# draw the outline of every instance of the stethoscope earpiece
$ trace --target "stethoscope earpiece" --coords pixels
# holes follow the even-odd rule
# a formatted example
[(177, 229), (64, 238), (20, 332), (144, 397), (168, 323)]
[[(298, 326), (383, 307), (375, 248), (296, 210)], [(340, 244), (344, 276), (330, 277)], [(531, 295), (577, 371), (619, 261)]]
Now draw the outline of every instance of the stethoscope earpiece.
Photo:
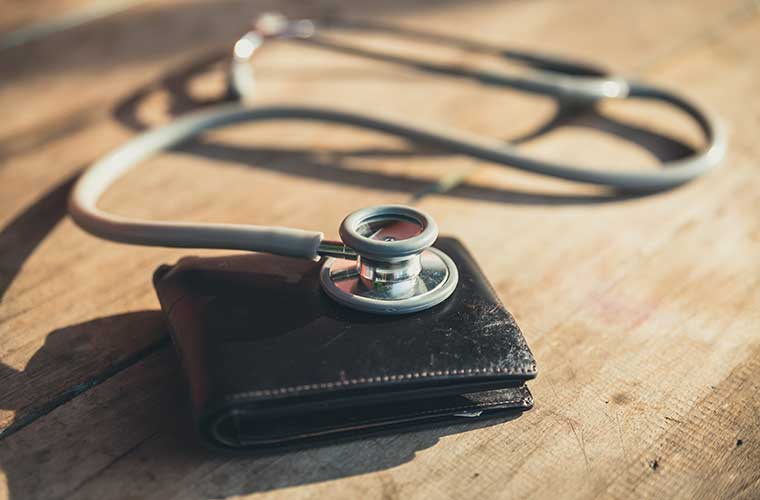
[(458, 272), (455, 264), (444, 252), (431, 246), (438, 237), (438, 227), (432, 217), (411, 207), (399, 205), (384, 205), (357, 210), (345, 218), (340, 228), (340, 234), (344, 244), (356, 253), (353, 257), (346, 252), (333, 254), (325, 260), (320, 275), (320, 281), (325, 292), (337, 302), (354, 309), (377, 314), (399, 314), (417, 312), (437, 305), (452, 294), (458, 282)]

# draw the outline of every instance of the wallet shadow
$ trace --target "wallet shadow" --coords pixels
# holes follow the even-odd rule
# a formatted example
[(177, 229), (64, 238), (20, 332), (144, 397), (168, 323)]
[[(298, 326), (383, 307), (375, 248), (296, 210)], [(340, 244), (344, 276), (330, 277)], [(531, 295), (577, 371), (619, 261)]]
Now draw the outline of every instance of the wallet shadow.
[[(130, 380), (116, 390), (125, 397), (140, 403), (143, 407), (126, 418), (104, 419), (101, 411), (82, 411), (68, 399), (55, 408), (46, 408), (29, 421), (17, 421), (5, 438), (14, 442), (12, 456), (2, 462), (10, 498), (24, 498), (50, 482), (62, 482), (79, 492), (93, 486), (98, 490), (116, 491), (144, 480), (155, 492), (169, 487), (178, 476), (190, 477), (214, 463), (213, 473), (199, 478), (193, 488), (210, 498), (251, 493), (334, 480), (393, 468), (413, 461), (416, 453), (433, 447), (445, 437), (505, 423), (517, 418), (519, 414), (500, 416), (474, 422), (417, 429), (411, 428), (385, 435), (357, 438), (337, 443), (298, 449), (262, 452), (254, 456), (221, 455), (203, 447), (194, 428), (186, 385), (182, 377), (178, 360), (164, 336), (155, 348), (147, 349), (144, 360), (134, 359), (119, 372), (101, 377), (97, 384), (84, 392), (109, 392), (109, 379), (123, 376)], [(20, 378), (29, 379), (34, 386), (35, 375), (48, 364), (81, 354), (67, 351), (83, 344), (82, 338), (95, 336), (100, 339), (99, 348), (108, 348), (102, 342), (116, 342), (115, 351), (122, 347), (110, 332), (141, 328), (162, 329), (163, 316), (157, 311), (141, 311), (100, 318), (58, 329), (49, 334), (46, 341), (22, 371), (4, 365), (0, 368), (9, 384)], [(71, 449), (79, 447), (76, 455), (88, 454), (86, 447), (109, 447), (114, 443), (96, 443), (97, 436), (132, 436), (133, 443), (115, 439), (127, 448), (95, 475), (76, 470), (82, 465), (71, 460)], [(129, 376), (129, 370), (159, 370), (148, 378)], [(160, 356), (169, 361), (150, 364), (150, 357)], [(57, 414), (51, 423), (44, 422), (48, 412)], [(87, 435), (96, 427), (97, 431), (92, 439)], [(150, 380), (162, 380), (161, 384), (153, 384)]]

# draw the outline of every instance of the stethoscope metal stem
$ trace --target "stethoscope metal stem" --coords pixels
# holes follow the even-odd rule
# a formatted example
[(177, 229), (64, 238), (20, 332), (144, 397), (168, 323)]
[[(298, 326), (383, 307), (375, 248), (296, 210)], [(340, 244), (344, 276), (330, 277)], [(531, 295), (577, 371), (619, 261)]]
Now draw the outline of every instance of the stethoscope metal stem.
[(343, 259), (356, 260), (358, 256), (356, 252), (351, 248), (347, 246), (341, 241), (329, 240), (322, 240), (317, 249), (317, 254), (321, 257), (331, 257)]

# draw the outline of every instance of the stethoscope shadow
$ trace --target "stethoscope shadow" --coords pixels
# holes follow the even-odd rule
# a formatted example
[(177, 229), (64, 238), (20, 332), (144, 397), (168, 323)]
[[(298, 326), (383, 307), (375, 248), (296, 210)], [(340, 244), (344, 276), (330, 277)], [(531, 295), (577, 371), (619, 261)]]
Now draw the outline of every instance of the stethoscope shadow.
[[(291, 175), (368, 188), (409, 193), (411, 201), (430, 193), (467, 199), (526, 205), (552, 205), (556, 206), (616, 202), (642, 196), (608, 189), (591, 192), (563, 194), (495, 188), (463, 182), (450, 189), (442, 190), (426, 179), (353, 169), (344, 167), (346, 160), (359, 157), (446, 156), (447, 150), (427, 148), (425, 144), (412, 144), (406, 149), (373, 148), (334, 152), (326, 155), (324, 151), (315, 152), (307, 149), (251, 147), (215, 144), (208, 141), (197, 141), (177, 146), (177, 150), (222, 161), (227, 161)], [(588, 128), (620, 138), (644, 148), (663, 163), (694, 154), (694, 148), (677, 139), (603, 115), (596, 101), (568, 100), (554, 97), (556, 107), (552, 117), (528, 133), (506, 140), (508, 144), (517, 145), (526, 143), (562, 127)], [(190, 81), (212, 70), (224, 71), (229, 58), (229, 50), (213, 51), (189, 64), (174, 69), (158, 80), (135, 91), (114, 108), (113, 114), (116, 119), (133, 130), (141, 131), (151, 127), (150, 123), (139, 117), (140, 104), (155, 92), (164, 92), (168, 97), (168, 119), (215, 104), (234, 101), (235, 97), (229, 89), (217, 98), (197, 98), (189, 91)], [(499, 49), (457, 38), (382, 25), (352, 22), (347, 26), (360, 29), (366, 27), (436, 42), (445, 41), (452, 45), (488, 53), (540, 70), (599, 77), (603, 72), (591, 66), (578, 63), (566, 63), (555, 58), (521, 51)], [(443, 76), (473, 80), (481, 84), (528, 91), (534, 91), (522, 87), (519, 79), (504, 78), (452, 66), (434, 64), (410, 58), (318, 39), (300, 42), (316, 47), (391, 63)], [(316, 78), (329, 78), (329, 72), (321, 72)]]
[[(261, 148), (217, 144), (205, 141), (188, 143), (178, 147), (183, 151), (221, 161), (248, 164), (256, 168), (273, 170), (297, 177), (316, 178), (325, 181), (397, 192), (404, 192), (415, 198), (432, 191), (439, 195), (504, 203), (557, 206), (617, 202), (636, 196), (612, 191), (603, 191), (597, 194), (558, 194), (499, 189), (464, 182), (445, 192), (440, 192), (427, 180), (412, 177), (345, 168), (342, 164), (349, 158), (372, 157), (384, 158), (429, 155), (445, 155), (446, 151), (426, 150), (420, 145), (407, 149), (369, 148), (318, 154), (307, 149)], [(66, 214), (66, 198), (78, 174), (75, 174), (51, 189), (18, 215), (0, 231), (0, 257), (4, 269), (0, 276), (0, 301), (24, 262), (37, 246)], [(168, 115), (173, 117), (214, 104), (235, 99), (230, 92), (213, 99), (203, 99), (193, 96), (189, 90), (189, 84), (195, 78), (228, 62), (228, 50), (218, 50), (169, 72), (157, 81), (141, 87), (117, 104), (112, 115), (120, 122), (133, 130), (142, 131), (151, 124), (141, 119), (139, 113), (141, 103), (155, 92), (165, 91), (169, 98)], [(603, 116), (594, 104), (558, 101), (555, 114), (550, 120), (525, 135), (509, 140), (514, 144), (526, 143), (560, 127), (571, 126), (591, 128), (626, 139), (645, 148), (663, 162), (687, 156), (694, 151), (691, 147), (675, 139)], [(537, 57), (519, 53), (520, 58), (535, 62)], [(462, 44), (473, 43), (447, 37), (448, 42)], [(373, 52), (368, 57), (380, 57)]]

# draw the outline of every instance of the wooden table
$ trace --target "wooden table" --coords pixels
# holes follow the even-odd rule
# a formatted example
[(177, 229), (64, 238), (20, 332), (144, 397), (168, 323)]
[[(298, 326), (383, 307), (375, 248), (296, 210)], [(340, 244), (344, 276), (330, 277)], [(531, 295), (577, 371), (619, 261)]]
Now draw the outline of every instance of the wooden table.
[[(231, 128), (146, 163), (110, 190), (103, 203), (107, 209), (135, 216), (302, 226), (336, 236), (338, 221), (355, 208), (385, 202), (411, 203), (433, 214), (444, 232), (465, 240), (523, 329), (539, 363), (539, 378), (530, 384), (537, 406), (519, 419), (499, 425), (450, 427), (261, 458), (226, 458), (206, 452), (194, 442), (181, 375), (150, 282), (152, 269), (189, 251), (130, 247), (97, 240), (77, 228), (65, 215), (66, 192), (83, 167), (142, 128), (161, 123), (220, 95), (227, 49), (257, 10), (275, 8), (274, 2), (220, 2), (158, 1), (0, 53), (0, 440), (1, 495), (8, 498), (207, 498), (262, 496), (269, 498), (412, 498), (759, 497), (760, 493), (760, 104), (760, 16), (756, 2), (743, 0), (471, 2), (331, 1), (305, 7), (290, 1), (284, 7), (295, 14), (362, 16), (517, 48), (589, 58), (623, 73), (681, 89), (721, 114), (731, 129), (730, 151), (720, 170), (677, 190), (637, 199), (521, 173), (378, 134), (311, 123), (276, 123)], [(361, 109), (442, 122), (518, 143), (531, 154), (605, 166), (647, 164), (684, 155), (700, 143), (697, 131), (681, 114), (647, 103), (615, 103), (553, 119), (557, 107), (553, 99), (284, 42), (266, 50), (258, 61), (261, 102), (341, 103)], [(502, 68), (493, 59), (458, 48), (406, 42), (388, 36), (346, 37), (364, 47), (469, 68)], [(86, 0), (34, 1), (4, 4), (0, 27), (5, 31), (79, 8)]]

